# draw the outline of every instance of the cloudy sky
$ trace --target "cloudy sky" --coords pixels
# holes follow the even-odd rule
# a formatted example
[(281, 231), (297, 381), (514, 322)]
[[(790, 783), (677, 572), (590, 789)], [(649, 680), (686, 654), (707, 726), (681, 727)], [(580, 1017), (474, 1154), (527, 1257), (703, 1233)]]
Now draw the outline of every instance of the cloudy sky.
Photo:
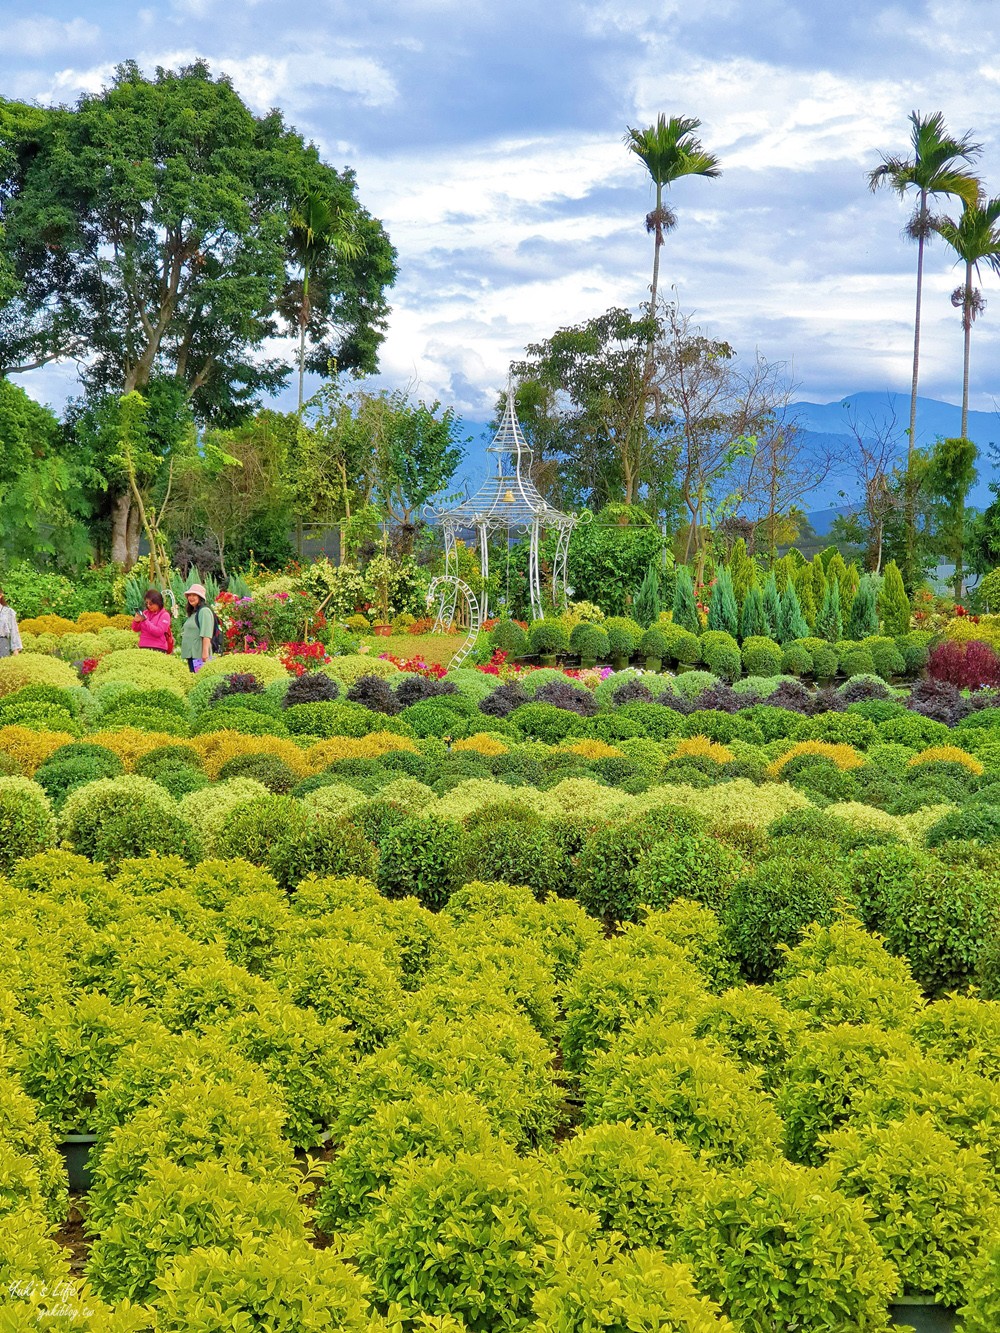
[[(644, 167), (621, 146), (624, 128), (650, 124), (659, 112), (700, 117), (704, 144), (722, 159), (722, 179), (681, 181), (671, 194), (680, 222), (664, 248), (661, 275), (708, 334), (788, 364), (800, 397), (821, 403), (855, 391), (909, 388), (915, 249), (899, 236), (907, 210), (891, 193), (869, 194), (865, 178), (881, 150), (905, 151), (910, 110), (940, 110), (957, 133), (971, 128), (984, 145), (981, 168), (989, 191), (1000, 193), (1000, 8), (986, 0), (840, 0), (835, 6), (797, 0), (468, 0), (165, 0), (142, 7), (116, 0), (0, 0), (0, 94), (67, 104), (107, 82), (116, 63), (132, 56), (147, 70), (203, 57), (228, 75), (254, 110), (278, 107), (335, 164), (355, 167), (362, 201), (385, 223), (401, 257), (391, 327), (382, 360), (384, 381), (439, 396), (475, 420), (487, 417), (509, 362), (527, 343), (617, 304), (635, 306), (647, 296), (652, 250), (642, 223), (652, 197)], [(957, 402), (961, 392), (961, 328), (948, 296), (960, 278), (940, 241), (928, 255), (921, 393)], [(1000, 342), (1000, 280), (986, 275), (989, 308), (974, 333), (972, 406), (992, 411)], [(70, 371), (52, 371), (26, 388), (59, 399)]]

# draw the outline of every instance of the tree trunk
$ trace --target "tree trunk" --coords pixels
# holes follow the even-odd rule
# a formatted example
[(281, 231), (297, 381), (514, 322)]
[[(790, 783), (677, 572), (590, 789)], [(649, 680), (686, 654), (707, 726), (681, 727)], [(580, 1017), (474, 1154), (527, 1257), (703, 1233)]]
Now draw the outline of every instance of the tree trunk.
[(961, 439), (967, 439), (970, 366), (972, 314), (972, 264), (966, 263), (966, 279), (963, 306), (964, 345), (963, 386), (961, 428)]
[(112, 563), (128, 566), (128, 549), (127, 530), (132, 501), (131, 494), (127, 490), (116, 494), (112, 502), (111, 523), (111, 539), (110, 558)]
[(130, 569), (134, 567), (139, 558), (139, 546), (141, 530), (140, 514), (137, 505), (131, 503), (129, 510), (126, 528), (126, 541), (127, 549), (126, 568)]
[(914, 342), (908, 439), (907, 446), (906, 507), (906, 551), (909, 581), (912, 587), (916, 571), (916, 498), (912, 473), (915, 447), (921, 318), (923, 264), (925, 240), (924, 231), (927, 207), (926, 192), (921, 192), (919, 213), (920, 227), (918, 238), (918, 254), (914, 333)]
[[(651, 314), (655, 317), (658, 288), (660, 253), (663, 241), (659, 223), (658, 221), (654, 231), (654, 261), (651, 288), (651, 295), (650, 306)], [(656, 214), (659, 219), (662, 200), (662, 186), (657, 182), (656, 187)]]

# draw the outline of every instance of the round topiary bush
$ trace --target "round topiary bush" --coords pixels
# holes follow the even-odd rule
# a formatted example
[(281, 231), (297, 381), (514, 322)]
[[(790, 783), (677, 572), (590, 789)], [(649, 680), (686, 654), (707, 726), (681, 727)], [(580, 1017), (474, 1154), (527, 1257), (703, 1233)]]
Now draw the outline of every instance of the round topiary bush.
[(61, 813), (59, 827), (63, 839), (74, 851), (113, 867), (126, 858), (142, 856), (152, 851), (167, 848), (192, 865), (202, 855), (202, 841), (196, 828), (181, 815), (176, 801), (156, 782), (134, 775), (125, 776), (93, 782), (70, 793)]
[(225, 762), (219, 772), (219, 780), (224, 781), (231, 778), (244, 777), (258, 781), (270, 791), (279, 795), (289, 794), (299, 783), (299, 776), (279, 756), (263, 753), (246, 755), (236, 755)]
[[(361, 830), (350, 823), (348, 817), (311, 806), (294, 806), (292, 816), (283, 820), (262, 863), (267, 865), (281, 887), (291, 892), (306, 876), (358, 876), (374, 878), (379, 859), (378, 851)], [(269, 798), (273, 800), (285, 800), (289, 798)]]
[[(401, 1171), (398, 1181), (357, 1231), (356, 1259), (359, 1267), (374, 1283), (379, 1301), (396, 1303), (404, 1318), (455, 1316), (470, 1333), (526, 1329), (532, 1325), (532, 1298), (544, 1286), (563, 1237), (572, 1233), (584, 1238), (594, 1233), (594, 1219), (575, 1205), (571, 1191), (541, 1160), (520, 1158), (501, 1146), (488, 1153), (461, 1152), (426, 1162), (418, 1159)], [(475, 1244), (441, 1244), (445, 1236), (475, 1236)]]
[(213, 1330), (266, 1327), (269, 1333), (302, 1333), (311, 1323), (315, 1329), (335, 1329), (344, 1333), (370, 1333), (373, 1321), (368, 1286), (332, 1249), (318, 1250), (307, 1241), (280, 1230), (264, 1237), (247, 1237), (234, 1248), (208, 1245), (174, 1261), (155, 1281), (157, 1319), (164, 1329)]
[(610, 655), (610, 641), (607, 633), (602, 626), (588, 622), (580, 622), (573, 629), (570, 636), (570, 648), (580, 656), (582, 661), (594, 662), (607, 659)]
[(686, 1217), (679, 1254), (691, 1264), (699, 1290), (715, 1298), (740, 1329), (772, 1332), (831, 1327), (831, 1313), (836, 1311), (834, 1328), (879, 1330), (887, 1328), (887, 1304), (896, 1287), (895, 1271), (882, 1253), (868, 1225), (862, 1201), (846, 1199), (813, 1172), (786, 1162), (754, 1162), (743, 1170), (715, 1177)]
[(48, 797), (42, 786), (22, 776), (0, 777), (0, 874), (10, 873), (17, 861), (35, 855), (53, 845), (56, 827)]
[(664, 908), (681, 897), (700, 903), (714, 910), (720, 910), (727, 901), (730, 890), (745, 867), (744, 859), (735, 850), (711, 836), (694, 830), (659, 839), (640, 862), (634, 874), (635, 893), (641, 903), (650, 908)]
[(389, 898), (415, 897), (423, 906), (435, 909), (442, 907), (466, 878), (464, 838), (461, 827), (452, 821), (432, 815), (424, 817), (407, 819), (388, 833), (383, 844), (377, 872), (378, 888)]
[(528, 647), (528, 638), (522, 626), (514, 621), (507, 620), (498, 622), (490, 633), (490, 645), (495, 650), (504, 651), (514, 658), (522, 657), (526, 655)]
[(773, 677), (781, 674), (783, 653), (780, 645), (774, 640), (764, 636), (751, 636), (743, 641), (742, 650), (742, 660), (743, 668), (747, 675), (767, 677)]
[(528, 634), (528, 642), (532, 653), (539, 656), (552, 655), (568, 652), (569, 648), (569, 640), (566, 630), (560, 621), (552, 619), (535, 620), (531, 625)]

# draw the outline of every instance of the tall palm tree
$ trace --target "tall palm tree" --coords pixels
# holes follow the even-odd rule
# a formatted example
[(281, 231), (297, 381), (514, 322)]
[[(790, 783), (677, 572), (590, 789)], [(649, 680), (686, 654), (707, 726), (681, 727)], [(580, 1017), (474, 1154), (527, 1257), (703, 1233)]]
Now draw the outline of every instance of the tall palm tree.
[(914, 343), (907, 455), (906, 512), (907, 542), (907, 564), (912, 579), (915, 559), (915, 496), (912, 484), (919, 363), (924, 249), (933, 228), (933, 218), (928, 205), (931, 198), (945, 195), (956, 196), (969, 204), (974, 204), (979, 195), (979, 181), (962, 165), (972, 163), (981, 152), (981, 145), (973, 143), (968, 132), (959, 139), (947, 132), (941, 112), (925, 116), (915, 111), (910, 114), (912, 156), (908, 158), (882, 154), (882, 164), (870, 172), (868, 178), (872, 191), (887, 183), (902, 199), (912, 188), (918, 192), (917, 203), (904, 231), (918, 246)]
[(973, 272), (978, 282), (982, 281), (980, 265), (985, 264), (995, 273), (1000, 274), (1000, 197), (966, 204), (958, 221), (944, 216), (936, 221), (935, 229), (952, 248), (965, 267), (965, 281), (951, 295), (952, 304), (961, 310), (964, 335), (964, 350), (961, 437), (967, 440), (971, 331), (973, 322), (985, 309), (985, 301), (979, 288), (973, 285)]
[(624, 137), (625, 146), (644, 163), (654, 183), (656, 194), (655, 208), (646, 215), (646, 230), (654, 235), (654, 258), (651, 288), (650, 313), (655, 317), (659, 277), (660, 250), (666, 233), (676, 225), (676, 216), (670, 207), (663, 202), (663, 190), (682, 177), (694, 174), (716, 179), (721, 173), (718, 159), (704, 149), (694, 132), (702, 125), (699, 119), (682, 117), (667, 118), (662, 112), (654, 125), (641, 130), (629, 127)]
[(360, 256), (364, 249), (363, 242), (351, 233), (343, 214), (327, 196), (315, 191), (309, 191), (293, 204), (290, 212), (288, 246), (291, 258), (302, 273), (301, 289), (296, 315), (299, 331), (298, 366), (299, 371), (298, 408), (300, 415), (303, 404), (306, 332), (311, 313), (310, 282), (318, 267), (335, 254), (349, 260)]

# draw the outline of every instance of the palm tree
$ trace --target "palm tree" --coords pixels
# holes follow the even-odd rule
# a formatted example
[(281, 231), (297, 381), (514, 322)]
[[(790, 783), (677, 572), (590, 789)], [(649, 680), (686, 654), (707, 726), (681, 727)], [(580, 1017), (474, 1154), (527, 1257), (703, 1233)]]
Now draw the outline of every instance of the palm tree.
[(676, 216), (670, 207), (663, 202), (663, 190), (682, 177), (695, 174), (711, 178), (717, 178), (721, 173), (717, 157), (706, 151), (693, 133), (702, 125), (699, 119), (680, 117), (666, 118), (661, 112), (655, 125), (641, 130), (629, 127), (624, 137), (625, 146), (644, 162), (655, 186), (656, 194), (655, 208), (646, 215), (646, 230), (654, 234), (654, 258), (650, 305), (650, 314), (655, 317), (659, 275), (660, 250), (666, 233), (676, 225)]
[(882, 164), (869, 173), (869, 185), (873, 191), (886, 183), (903, 199), (911, 188), (918, 191), (917, 205), (904, 231), (918, 246), (914, 344), (907, 456), (906, 516), (909, 574), (913, 574), (915, 550), (915, 497), (911, 480), (915, 437), (920, 340), (924, 247), (933, 229), (933, 218), (927, 205), (932, 196), (950, 195), (960, 197), (965, 203), (974, 204), (979, 196), (979, 181), (961, 166), (972, 162), (981, 153), (981, 145), (973, 143), (969, 132), (957, 140), (947, 132), (941, 112), (926, 116), (915, 111), (910, 114), (912, 158), (904, 158), (883, 154)]
[(1000, 197), (972, 204), (966, 203), (958, 221), (948, 217), (939, 218), (935, 224), (935, 229), (957, 254), (957, 262), (965, 263), (965, 282), (952, 293), (952, 304), (961, 310), (964, 335), (964, 353), (961, 437), (967, 440), (971, 328), (977, 316), (984, 312), (986, 303), (979, 288), (973, 286), (973, 271), (978, 282), (982, 281), (980, 265), (985, 264), (995, 273), (1000, 274)]
[(310, 282), (319, 264), (336, 254), (347, 260), (358, 258), (364, 251), (364, 243), (351, 233), (342, 213), (328, 197), (315, 191), (309, 191), (291, 206), (288, 245), (291, 257), (302, 273), (301, 291), (296, 314), (299, 330), (298, 366), (299, 370), (298, 409), (301, 415), (303, 400), (306, 332), (311, 313)]

